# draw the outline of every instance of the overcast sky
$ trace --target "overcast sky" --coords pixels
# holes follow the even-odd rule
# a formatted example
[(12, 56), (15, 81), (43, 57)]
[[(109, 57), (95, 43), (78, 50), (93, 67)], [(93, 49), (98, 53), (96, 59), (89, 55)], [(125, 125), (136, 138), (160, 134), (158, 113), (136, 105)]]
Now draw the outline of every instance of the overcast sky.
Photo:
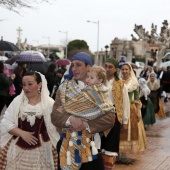
[(131, 39), (131, 34), (137, 35), (133, 31), (135, 23), (138, 25), (143, 25), (145, 29), (149, 31), (152, 23), (156, 24), (158, 27), (158, 33), (160, 33), (160, 27), (162, 26), (162, 22), (166, 19), (170, 23), (170, 0), (57, 0), (52, 2), (52, 4), (43, 3), (39, 5), (37, 10), (33, 10), (23, 9), (21, 12), (21, 16), (15, 13), (1, 7), (0, 8), (0, 20), (3, 19), (5, 20), (0, 21), (0, 36), (3, 36), (3, 40), (9, 41), (15, 43), (17, 42), (17, 36), (18, 36), (16, 31), (19, 26), (22, 30), (22, 42), (27, 38), (29, 44), (35, 45), (48, 44), (48, 38), (42, 38), (45, 37), (50, 37), (50, 44), (63, 45), (66, 39), (66, 33), (61, 33), (58, 31), (68, 31), (68, 41), (74, 40), (76, 39), (85, 40), (89, 46), (91, 51), (93, 52), (97, 50), (97, 31), (98, 25), (94, 23), (88, 23), (87, 20), (94, 22), (99, 21), (99, 50), (104, 49), (105, 44), (110, 46), (111, 41), (116, 37), (129, 40)]

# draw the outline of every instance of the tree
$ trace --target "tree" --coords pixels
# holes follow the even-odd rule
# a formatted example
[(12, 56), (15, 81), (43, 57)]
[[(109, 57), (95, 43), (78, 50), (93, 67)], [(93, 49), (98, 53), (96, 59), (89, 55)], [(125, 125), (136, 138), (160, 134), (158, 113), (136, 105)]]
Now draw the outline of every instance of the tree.
[(70, 41), (68, 44), (68, 52), (69, 52), (74, 49), (89, 49), (89, 46), (88, 46), (86, 41), (82, 40), (72, 40), (74, 41)]
[(165, 52), (165, 49), (170, 48), (170, 28), (168, 28), (168, 24), (167, 20), (164, 20), (164, 22), (162, 22), (162, 25), (160, 34), (157, 33), (157, 25), (154, 25), (152, 22), (151, 29), (151, 33), (150, 33), (144, 29), (142, 25), (136, 25), (135, 23), (135, 27), (134, 31), (138, 36), (139, 37), (138, 39), (131, 34), (132, 38), (132, 40), (137, 41), (141, 40), (141, 39), (148, 42), (148, 43), (155, 44), (159, 44), (161, 47), (159, 51), (158, 50), (157, 59), (157, 68), (159, 67), (163, 56)]
[(49, 3), (51, 1), (49, 0), (0, 0), (0, 6), (2, 6), (2, 7), (17, 13), (19, 13), (20, 9), (25, 8), (33, 9), (35, 5), (35, 4), (39, 4), (43, 2)]
[(77, 53), (80, 52), (85, 52), (89, 54), (93, 57), (93, 61), (94, 60), (94, 56), (89, 49), (89, 47), (86, 41), (82, 40), (74, 40), (69, 42), (67, 48), (68, 46), (68, 56), (67, 58), (71, 60), (72, 56)]

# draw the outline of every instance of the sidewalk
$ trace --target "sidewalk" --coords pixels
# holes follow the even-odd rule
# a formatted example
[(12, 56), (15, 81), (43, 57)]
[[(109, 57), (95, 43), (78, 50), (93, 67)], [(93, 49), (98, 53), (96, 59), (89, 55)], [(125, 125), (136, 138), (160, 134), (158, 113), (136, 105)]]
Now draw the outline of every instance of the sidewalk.
[[(116, 164), (113, 170), (170, 170), (170, 117), (167, 117), (168, 118), (161, 119), (157, 119), (155, 124), (154, 125), (149, 127), (150, 128), (146, 131), (147, 139), (147, 148), (143, 153), (135, 154), (128, 154), (127, 157), (130, 158), (134, 159), (137, 161), (133, 164), (127, 165), (120, 164)], [(170, 100), (169, 102), (164, 104), (164, 108), (166, 112), (169, 113), (170, 111)], [(168, 114), (167, 114), (167, 116), (170, 115)]]

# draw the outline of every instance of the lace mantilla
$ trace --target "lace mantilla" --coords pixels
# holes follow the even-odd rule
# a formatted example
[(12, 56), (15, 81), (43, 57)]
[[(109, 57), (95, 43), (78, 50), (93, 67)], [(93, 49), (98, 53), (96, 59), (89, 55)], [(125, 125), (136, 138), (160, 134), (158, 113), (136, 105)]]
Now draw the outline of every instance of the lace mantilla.
[(26, 98), (23, 102), (23, 104), (21, 106), (19, 115), (21, 116), (19, 116), (23, 122), (26, 118), (27, 122), (30, 122), (30, 124), (32, 127), (35, 123), (35, 119), (38, 118), (40, 119), (42, 117), (42, 113), (41, 104), (40, 102), (33, 106), (29, 104), (27, 99)]
[(134, 81), (133, 81), (132, 77), (127, 84), (126, 82), (126, 86), (128, 90), (128, 92), (131, 92), (138, 88), (138, 84)]

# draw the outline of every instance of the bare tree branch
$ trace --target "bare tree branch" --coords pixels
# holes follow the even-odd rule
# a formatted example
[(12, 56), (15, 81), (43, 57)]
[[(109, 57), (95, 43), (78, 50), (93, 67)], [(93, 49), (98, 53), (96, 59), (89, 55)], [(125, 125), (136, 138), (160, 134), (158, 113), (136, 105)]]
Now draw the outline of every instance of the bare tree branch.
[(31, 9), (35, 8), (35, 4), (37, 4), (37, 5), (43, 2), (50, 3), (50, 0), (0, 0), (0, 6), (14, 12), (19, 13), (21, 9), (25, 8), (30, 9)]

